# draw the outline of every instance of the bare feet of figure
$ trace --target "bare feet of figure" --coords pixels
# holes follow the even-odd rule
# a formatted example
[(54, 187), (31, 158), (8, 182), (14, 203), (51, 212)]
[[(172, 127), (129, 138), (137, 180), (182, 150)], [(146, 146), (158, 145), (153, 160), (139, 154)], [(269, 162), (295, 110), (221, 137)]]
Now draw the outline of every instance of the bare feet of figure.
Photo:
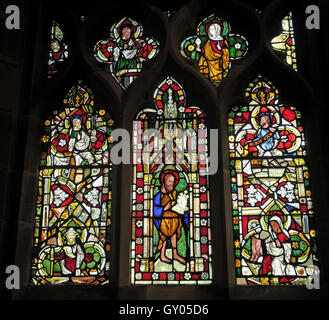
[(177, 251), (175, 248), (173, 251), (173, 258), (178, 261), (182, 263), (182, 264), (186, 264), (186, 263), (185, 259), (178, 255)]
[(160, 260), (163, 262), (170, 264), (171, 264), (172, 260), (169, 259), (165, 256), (160, 256)]

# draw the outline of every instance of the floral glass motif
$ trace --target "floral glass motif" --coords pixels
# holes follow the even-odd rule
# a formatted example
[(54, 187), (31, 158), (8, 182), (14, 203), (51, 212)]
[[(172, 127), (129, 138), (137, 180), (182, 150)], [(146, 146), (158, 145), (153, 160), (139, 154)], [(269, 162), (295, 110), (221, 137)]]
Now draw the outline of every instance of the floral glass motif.
[[(210, 225), (209, 186), (208, 177), (202, 169), (207, 169), (206, 164), (202, 161), (207, 155), (206, 117), (202, 110), (196, 106), (186, 107), (185, 93), (181, 85), (169, 76), (158, 87), (154, 93), (155, 107), (143, 109), (138, 115), (134, 123), (133, 132), (134, 154), (132, 208), (131, 284), (208, 284), (212, 282), (212, 250)], [(137, 161), (142, 152), (143, 133), (148, 129), (155, 129), (161, 131), (161, 137), (153, 137), (155, 145), (166, 137), (163, 148), (156, 155), (153, 162)], [(196, 152), (199, 151), (199, 159), (190, 164), (187, 160), (187, 148), (192, 142), (183, 133), (179, 142), (179, 129), (198, 133), (198, 139), (191, 155), (196, 160)], [(172, 157), (165, 157), (166, 143), (172, 139), (174, 145)], [(177, 152), (179, 143), (183, 153)], [(163, 160), (157, 161), (157, 156)]]
[(78, 81), (68, 92), (64, 98), (62, 108), (53, 112), (53, 116), (45, 122), (45, 128), (42, 140), (42, 147), (35, 221), (32, 272), (32, 285), (54, 284), (103, 284), (108, 283), (109, 273), (110, 236), (109, 229), (111, 222), (111, 164), (108, 160), (109, 150), (112, 142), (111, 135), (113, 122), (108, 112), (94, 105), (94, 98), (92, 92), (82, 81)]
[(118, 22), (112, 25), (110, 31), (110, 37), (106, 39), (97, 42), (94, 48), (94, 56), (98, 62), (109, 64), (112, 74), (119, 83), (126, 90), (132, 82), (136, 79), (141, 71), (144, 62), (153, 58), (159, 53), (159, 43), (153, 37), (142, 37), (143, 33), (143, 28), (141, 24), (131, 18), (125, 17)]
[(289, 65), (297, 72), (297, 64), (295, 44), (295, 40), (293, 24), (292, 11), (281, 21), (282, 28), (282, 32), (277, 36), (272, 39), (271, 44), (273, 49), (280, 52), (284, 53), (284, 61)]
[(317, 250), (314, 217), (309, 178), (310, 174), (306, 162), (306, 153), (305, 142), (301, 120), (301, 114), (293, 107), (279, 103), (279, 92), (271, 82), (259, 75), (257, 79), (250, 84), (246, 91), (246, 96), (249, 101), (249, 106), (235, 107), (228, 113), (228, 124), (232, 196), (234, 245), (237, 285), (305, 285), (307, 277), (313, 273), (312, 266), (317, 264)]
[(48, 78), (50, 78), (55, 74), (58, 72), (58, 66), (59, 64), (67, 59), (69, 54), (68, 45), (63, 41), (64, 37), (64, 33), (62, 29), (59, 25), (59, 24), (54, 21), (53, 22), (50, 37), (50, 46), (48, 62)]
[(200, 73), (210, 80), (213, 85), (218, 86), (227, 75), (231, 67), (231, 62), (242, 58), (247, 53), (248, 47), (248, 41), (241, 35), (231, 33), (231, 29), (230, 24), (226, 21), (213, 15), (212, 15), (200, 22), (197, 28), (197, 35), (186, 38), (181, 44), (181, 54), (186, 58), (193, 60)]

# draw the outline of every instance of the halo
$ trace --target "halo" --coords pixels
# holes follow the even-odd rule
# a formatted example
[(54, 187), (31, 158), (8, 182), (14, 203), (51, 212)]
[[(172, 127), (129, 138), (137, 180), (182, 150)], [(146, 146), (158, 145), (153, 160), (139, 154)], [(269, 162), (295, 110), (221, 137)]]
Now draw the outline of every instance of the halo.
[[(208, 29), (210, 25), (216, 23), (220, 25), (221, 27), (221, 35), (225, 37), (226, 36), (229, 34), (231, 29), (229, 23), (226, 21), (213, 15), (211, 15), (200, 22), (198, 26), (198, 30), (202, 29), (202, 25), (204, 25), (204, 31), (207, 35), (208, 31)], [(204, 32), (198, 32), (198, 34), (202, 35), (206, 35), (202, 33)]]
[[(281, 119), (279, 110), (274, 106), (271, 106), (267, 105), (266, 107), (258, 106), (257, 106), (252, 110), (251, 115), (251, 123), (253, 127), (257, 130), (260, 128), (258, 121), (260, 115), (269, 114), (272, 121), (272, 125), (275, 124), (279, 125), (281, 123)], [(261, 109), (265, 108), (268, 110), (266, 111)]]
[(118, 25), (118, 31), (121, 36), (123, 30), (125, 27), (129, 27), (132, 31), (132, 33), (135, 33), (136, 29), (136, 26), (133, 25), (129, 19), (127, 19), (123, 21), (120, 25), (119, 27)]
[(85, 228), (83, 228), (79, 222), (77, 222), (74, 218), (72, 219), (71, 219), (67, 222), (61, 227), (59, 228), (58, 235), (58, 244), (61, 246), (65, 245), (66, 239), (65, 233), (72, 227), (77, 233), (77, 237), (78, 237), (84, 242), (87, 235), (86, 232)]
[(81, 234), (72, 227), (70, 227), (66, 230), (67, 229), (63, 229), (62, 233), (65, 237), (69, 232), (73, 232), (75, 235), (79, 235)]
[(131, 27), (132, 31), (132, 35), (133, 35), (135, 39), (142, 35), (143, 31), (142, 25), (140, 24), (136, 21), (128, 17), (124, 17), (118, 22), (113, 24), (110, 31), (115, 39), (119, 39), (121, 36), (122, 27), (127, 26)]
[(83, 122), (84, 121), (82, 116), (78, 115), (73, 115), (70, 119), (70, 123), (72, 123), (75, 118), (76, 120), (76, 118), (81, 120)]
[(212, 20), (206, 24), (205, 29), (206, 32), (208, 32), (209, 27), (213, 24), (219, 24), (221, 28), (221, 34), (223, 30), (223, 22), (219, 19), (215, 19), (213, 20)]
[(161, 185), (164, 181), (164, 177), (169, 174), (173, 175), (175, 179), (175, 187), (176, 187), (179, 181), (179, 176), (177, 172), (170, 169), (166, 169), (168, 170), (164, 170), (160, 175), (160, 177)]
[(84, 124), (86, 123), (87, 119), (87, 118), (84, 114), (84, 112), (80, 109), (76, 109), (74, 110), (69, 115), (69, 123), (72, 124), (72, 122), (75, 118), (79, 118), (82, 122)]
[(261, 225), (264, 230), (268, 230), (269, 222), (270, 218), (273, 216), (278, 216), (281, 220), (284, 227), (284, 228), (288, 230), (291, 224), (291, 216), (283, 213), (283, 212), (277, 210), (273, 210), (273, 211), (266, 212), (261, 218)]
[(285, 218), (281, 212), (277, 210), (275, 210), (270, 212), (269, 211), (268, 217), (268, 221), (270, 221), (272, 217), (277, 216), (279, 217), (282, 222), (283, 223), (284, 223), (286, 219)]

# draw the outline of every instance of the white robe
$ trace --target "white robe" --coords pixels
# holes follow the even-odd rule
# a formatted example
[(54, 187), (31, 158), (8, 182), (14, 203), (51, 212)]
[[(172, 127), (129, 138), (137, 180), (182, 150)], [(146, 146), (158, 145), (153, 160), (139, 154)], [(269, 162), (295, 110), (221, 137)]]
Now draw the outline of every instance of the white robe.
[(291, 275), (296, 275), (294, 267), (290, 264), (291, 255), (292, 251), (291, 244), (289, 243), (281, 243), (282, 247), (277, 247), (277, 246), (274, 240), (270, 237), (268, 238), (267, 238), (265, 242), (266, 246), (266, 250), (269, 255), (273, 256), (273, 259), (271, 263), (272, 270), (272, 274), (276, 276)]

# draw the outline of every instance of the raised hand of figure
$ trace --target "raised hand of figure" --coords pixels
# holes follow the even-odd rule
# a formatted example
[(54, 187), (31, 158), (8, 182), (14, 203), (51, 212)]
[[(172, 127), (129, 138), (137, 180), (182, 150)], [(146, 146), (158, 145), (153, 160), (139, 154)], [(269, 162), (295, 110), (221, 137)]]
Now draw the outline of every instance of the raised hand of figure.
[(275, 241), (277, 247), (281, 247), (281, 243), (277, 238)]

